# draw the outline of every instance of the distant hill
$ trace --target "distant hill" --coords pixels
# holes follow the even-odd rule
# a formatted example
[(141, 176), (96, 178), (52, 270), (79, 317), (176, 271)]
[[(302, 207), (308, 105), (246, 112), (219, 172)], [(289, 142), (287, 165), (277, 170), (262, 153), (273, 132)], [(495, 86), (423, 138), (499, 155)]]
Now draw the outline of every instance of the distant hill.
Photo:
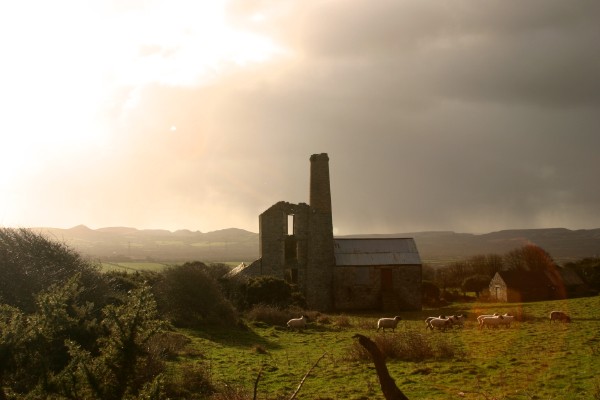
[(586, 257), (600, 257), (600, 229), (584, 230), (570, 230), (562, 228), (551, 228), (549, 229), (534, 229), (506, 230), (483, 234), (475, 234), (457, 233), (449, 231), (417, 232), (389, 235), (352, 235), (348, 237), (410, 237), (414, 238), (423, 261), (434, 264), (463, 259), (477, 255), (494, 253), (502, 255), (512, 250), (528, 244), (534, 244), (548, 251), (555, 261), (562, 263)]
[[(173, 232), (166, 230), (142, 230), (124, 227), (110, 227), (93, 230), (85, 226), (81, 225), (68, 229), (46, 228), (35, 229), (67, 244), (83, 254), (104, 261), (118, 261), (135, 260), (169, 262), (179, 262), (197, 260), (208, 262), (254, 261), (259, 255), (259, 234), (240, 229), (233, 228), (204, 233), (198, 231), (180, 230)], [(424, 263), (440, 264), (482, 254), (502, 254), (529, 243), (537, 245), (547, 250), (557, 262), (561, 263), (586, 257), (600, 257), (600, 229), (584, 230), (570, 230), (562, 228), (542, 229), (506, 230), (484, 234), (470, 234), (447, 231), (419, 232), (388, 234), (348, 235), (342, 237), (411, 237), (415, 240)]]
[(68, 229), (48, 228), (36, 228), (35, 230), (68, 245), (86, 256), (103, 261), (150, 261), (171, 263), (198, 260), (209, 262), (242, 261), (251, 261), (258, 258), (258, 234), (235, 228), (226, 229), (205, 233), (197, 231), (181, 230), (173, 232), (166, 230), (141, 230), (125, 227), (108, 227), (94, 230), (82, 225)]

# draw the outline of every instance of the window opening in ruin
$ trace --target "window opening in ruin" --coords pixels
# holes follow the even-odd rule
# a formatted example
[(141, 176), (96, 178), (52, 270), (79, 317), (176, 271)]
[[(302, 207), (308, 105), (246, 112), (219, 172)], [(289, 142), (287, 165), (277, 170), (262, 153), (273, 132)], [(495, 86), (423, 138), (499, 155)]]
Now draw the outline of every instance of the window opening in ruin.
[(293, 235), (294, 233), (294, 215), (288, 215), (287, 218), (287, 234), (289, 235)]
[(293, 284), (297, 284), (298, 282), (298, 269), (294, 268), (290, 270), (291, 274), (291, 283)]

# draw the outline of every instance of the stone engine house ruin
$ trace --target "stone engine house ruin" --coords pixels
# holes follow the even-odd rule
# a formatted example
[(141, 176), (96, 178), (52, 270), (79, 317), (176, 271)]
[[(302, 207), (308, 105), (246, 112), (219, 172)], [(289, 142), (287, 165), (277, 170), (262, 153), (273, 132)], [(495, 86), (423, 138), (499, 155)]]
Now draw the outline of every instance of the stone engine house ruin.
[(368, 238), (362, 239), (333, 238), (333, 228), (328, 155), (324, 153), (310, 156), (310, 203), (294, 204), (282, 201), (273, 205), (259, 216), (259, 244), (260, 258), (249, 265), (239, 265), (231, 274), (240, 277), (269, 275), (297, 284), (303, 293), (310, 308), (323, 311), (373, 309), (398, 310), (412, 310), (421, 308), (421, 281), (422, 271), (420, 257), (413, 238)]

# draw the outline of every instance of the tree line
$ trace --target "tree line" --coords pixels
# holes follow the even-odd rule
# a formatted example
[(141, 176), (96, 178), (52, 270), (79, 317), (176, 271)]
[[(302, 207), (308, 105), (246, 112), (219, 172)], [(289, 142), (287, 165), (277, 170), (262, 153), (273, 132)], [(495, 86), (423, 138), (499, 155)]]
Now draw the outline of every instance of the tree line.
[(485, 298), (490, 281), (497, 272), (508, 270), (534, 271), (555, 273), (562, 268), (574, 270), (589, 288), (591, 294), (598, 293), (600, 289), (600, 258), (587, 258), (567, 263), (562, 266), (558, 265), (547, 251), (535, 244), (529, 244), (510, 251), (503, 255), (497, 254), (478, 255), (459, 261), (453, 262), (441, 267), (423, 266), (423, 299), (426, 304), (438, 304), (445, 299), (451, 299), (456, 296), (457, 292), (462, 292), (463, 296), (466, 292), (474, 292), (479, 299), (482, 294)]

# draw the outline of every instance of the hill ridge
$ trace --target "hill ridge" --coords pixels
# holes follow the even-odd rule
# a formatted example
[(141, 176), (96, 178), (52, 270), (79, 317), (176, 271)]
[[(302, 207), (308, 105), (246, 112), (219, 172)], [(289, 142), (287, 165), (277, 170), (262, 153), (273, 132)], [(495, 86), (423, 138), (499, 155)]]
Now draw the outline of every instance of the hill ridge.
[[(101, 260), (140, 260), (174, 262), (197, 260), (208, 262), (242, 261), (251, 262), (259, 257), (259, 237), (257, 233), (238, 228), (227, 228), (209, 232), (182, 230), (171, 231), (162, 229), (141, 229), (126, 227), (111, 227), (91, 229), (82, 224), (69, 229), (53, 228), (35, 228), (35, 230), (48, 234), (63, 241), (84, 255)], [(472, 256), (486, 254), (502, 254), (530, 243), (535, 244), (545, 249), (559, 263), (587, 257), (600, 257), (600, 229), (532, 228), (530, 229), (509, 229), (480, 234), (466, 233), (459, 233), (452, 231), (431, 231), (383, 234), (357, 234), (337, 236), (341, 238), (372, 237), (410, 237), (414, 238), (424, 263), (438, 264), (464, 259)]]

